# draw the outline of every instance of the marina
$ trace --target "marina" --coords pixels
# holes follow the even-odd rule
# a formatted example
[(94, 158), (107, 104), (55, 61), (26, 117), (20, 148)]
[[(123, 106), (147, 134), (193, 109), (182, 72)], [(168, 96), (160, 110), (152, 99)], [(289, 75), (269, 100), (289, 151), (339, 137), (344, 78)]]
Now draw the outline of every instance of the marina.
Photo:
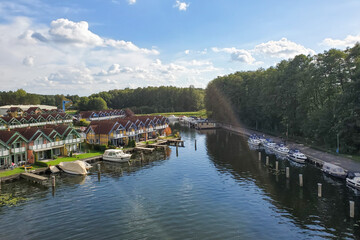
[[(61, 173), (56, 175), (56, 187), (52, 190), (41, 185), (22, 180), (2, 184), (2, 193), (11, 193), (18, 197), (24, 197), (28, 199), (13, 207), (1, 206), (0, 239), (37, 239), (42, 238), (53, 239), (74, 237), (84, 239), (97, 239), (105, 236), (109, 239), (159, 238), (170, 239), (233, 239), (237, 238), (280, 239), (322, 239), (331, 238), (352, 239), (360, 234), (358, 205), (360, 194), (345, 183), (322, 173), (320, 169), (311, 164), (298, 165), (290, 161), (277, 159), (274, 155), (266, 155), (264, 151), (260, 152), (260, 160), (257, 152), (249, 149), (247, 140), (236, 134), (222, 130), (197, 132), (193, 129), (181, 129), (180, 133), (187, 147), (178, 149), (178, 157), (175, 153), (176, 146), (170, 146), (169, 152), (156, 151), (151, 154), (144, 154), (144, 161), (135, 161), (130, 164), (95, 161), (87, 176), (78, 176)], [(11, 223), (19, 218), (26, 218), (26, 227), (14, 227)], [(99, 228), (92, 227), (99, 221), (105, 221), (109, 223)], [(46, 225), (39, 223), (45, 218), (49, 221)], [(353, 218), (349, 215), (353, 205)], [(71, 213), (78, 212), (76, 217)]]

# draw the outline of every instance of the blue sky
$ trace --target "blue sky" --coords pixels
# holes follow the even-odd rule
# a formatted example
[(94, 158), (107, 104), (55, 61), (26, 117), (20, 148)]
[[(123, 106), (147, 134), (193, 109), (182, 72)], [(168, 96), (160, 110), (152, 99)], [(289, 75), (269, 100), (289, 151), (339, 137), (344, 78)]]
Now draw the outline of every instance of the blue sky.
[(298, 54), (316, 54), (332, 48), (344, 49), (353, 46), (360, 38), (360, 1), (289, 1), (191, 0), (71, 0), (54, 1), (36, 0), (1, 0), (0, 5), (0, 71), (1, 90), (14, 90), (21, 88), (34, 93), (57, 93), (87, 95), (100, 91), (118, 88), (168, 85), (206, 87), (207, 83), (217, 76), (244, 70), (254, 70), (261, 67), (266, 68), (274, 65), (283, 59), (289, 59)]

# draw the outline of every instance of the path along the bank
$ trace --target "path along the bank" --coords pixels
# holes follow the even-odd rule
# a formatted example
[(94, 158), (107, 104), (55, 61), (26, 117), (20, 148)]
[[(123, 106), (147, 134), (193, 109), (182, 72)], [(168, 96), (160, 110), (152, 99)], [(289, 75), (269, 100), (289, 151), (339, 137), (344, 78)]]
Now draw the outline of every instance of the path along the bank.
[[(285, 141), (288, 147), (298, 149), (302, 152), (307, 155), (310, 161), (316, 162), (322, 165), (323, 162), (327, 162), (335, 164), (343, 168), (348, 171), (356, 172), (360, 172), (360, 162), (357, 162), (354, 160), (340, 156), (335, 155), (314, 149), (304, 145), (305, 144), (300, 144), (289, 141)], [(271, 137), (275, 141), (279, 142), (283, 142), (285, 140), (276, 136), (266, 135), (260, 132), (239, 127), (226, 124), (221, 124), (221, 128), (240, 134), (248, 136), (252, 134), (263, 135), (266, 137)]]

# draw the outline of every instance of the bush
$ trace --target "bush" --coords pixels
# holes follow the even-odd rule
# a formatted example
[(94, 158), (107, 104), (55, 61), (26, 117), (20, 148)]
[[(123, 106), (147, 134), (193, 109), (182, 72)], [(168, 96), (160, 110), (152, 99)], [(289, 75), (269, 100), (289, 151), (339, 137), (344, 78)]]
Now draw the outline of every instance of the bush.
[(99, 150), (101, 151), (105, 151), (107, 148), (106, 144), (103, 144), (99, 146)]
[(53, 157), (54, 160), (58, 158), (57, 154), (56, 156), (55, 154)]
[(42, 167), (48, 167), (48, 165), (44, 162), (37, 162), (33, 165), (37, 166)]
[(70, 155), (68, 156), (72, 157), (73, 155), (73, 151), (70, 151)]
[(136, 145), (136, 144), (135, 140), (130, 140), (127, 146), (128, 147), (135, 147)]

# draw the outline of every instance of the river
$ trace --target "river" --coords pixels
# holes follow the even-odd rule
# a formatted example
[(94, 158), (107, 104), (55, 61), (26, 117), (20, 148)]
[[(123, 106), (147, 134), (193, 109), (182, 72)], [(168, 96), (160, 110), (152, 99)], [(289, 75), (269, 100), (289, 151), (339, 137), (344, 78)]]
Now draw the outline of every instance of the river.
[[(200, 132), (185, 128), (180, 130), (186, 148), (179, 148), (177, 157), (175, 146), (165, 154), (160, 151), (151, 157), (151, 161), (138, 162), (131, 165), (101, 163), (100, 175), (95, 164), (90, 174), (84, 177), (61, 174), (57, 176), (56, 188), (53, 193), (51, 186), (46, 187), (20, 180), (15, 182), (3, 184), (1, 192), (27, 198), (16, 206), (0, 206), (0, 239), (330, 239), (355, 239), (360, 235), (358, 207), (360, 203), (358, 193), (346, 186), (344, 182), (323, 175), (319, 169), (309, 164), (302, 166), (292, 164), (287, 160), (278, 160), (281, 171), (279, 175), (273, 169), (276, 159), (274, 155), (270, 155), (270, 167), (265, 166), (265, 151), (260, 162), (256, 150), (250, 150), (245, 138), (222, 130), (213, 130)], [(355, 200), (356, 212), (355, 219), (349, 218), (349, 200)], [(317, 183), (322, 183), (323, 193), (321, 199), (317, 195)], [(304, 177), (304, 186), (300, 187), (297, 180), (300, 172)], [(286, 179), (284, 169), (290, 166), (290, 179)], [(195, 151), (195, 138), (197, 147)]]

